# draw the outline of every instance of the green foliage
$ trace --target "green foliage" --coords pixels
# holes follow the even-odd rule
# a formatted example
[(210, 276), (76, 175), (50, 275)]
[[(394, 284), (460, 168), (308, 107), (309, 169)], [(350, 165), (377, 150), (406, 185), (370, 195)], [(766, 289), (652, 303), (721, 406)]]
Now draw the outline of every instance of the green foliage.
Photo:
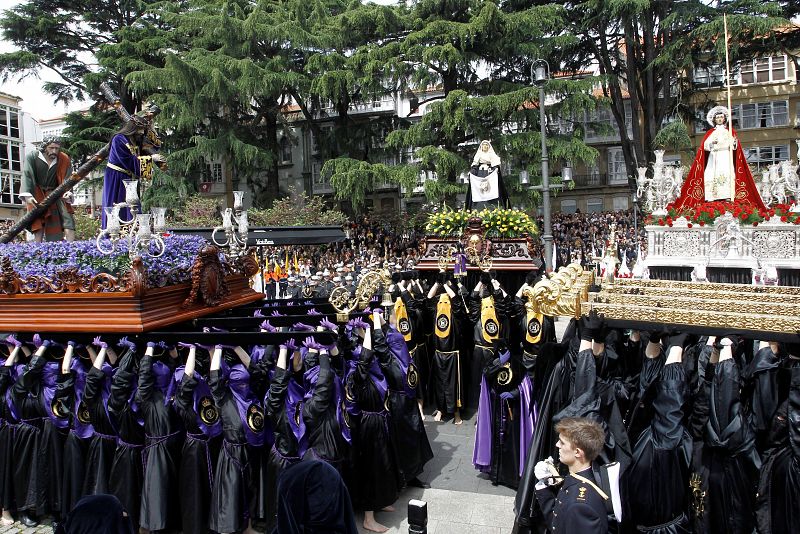
[(253, 209), (248, 211), (249, 223), (254, 226), (302, 226), (331, 225), (340, 226), (348, 220), (343, 213), (326, 205), (321, 197), (317, 196), (308, 197), (305, 192), (297, 193), (294, 189), (290, 189), (290, 197), (276, 201), (270, 209)]
[(664, 126), (658, 133), (653, 141), (654, 147), (676, 152), (686, 149), (691, 148), (692, 142), (688, 130), (685, 123), (681, 121), (674, 121)]
[(161, 171), (158, 167), (154, 167), (153, 179), (151, 184), (143, 193), (141, 198), (143, 210), (147, 212), (153, 207), (164, 207), (172, 209), (173, 211), (181, 209), (189, 196), (190, 186), (188, 182), (183, 178), (174, 176), (167, 172)]
[(92, 240), (96, 238), (100, 231), (101, 223), (99, 217), (95, 217), (90, 214), (86, 214), (83, 210), (74, 212), (73, 216), (75, 224), (75, 228), (76, 240)]
[(186, 201), (179, 209), (173, 211), (173, 213), (168, 224), (177, 227), (214, 227), (221, 224), (220, 207), (219, 202), (217, 198), (192, 195)]

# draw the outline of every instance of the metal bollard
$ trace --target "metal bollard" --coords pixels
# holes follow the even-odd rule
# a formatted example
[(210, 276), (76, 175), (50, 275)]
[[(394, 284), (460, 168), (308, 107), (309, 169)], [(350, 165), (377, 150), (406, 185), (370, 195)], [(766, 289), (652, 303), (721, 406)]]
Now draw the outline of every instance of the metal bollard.
[(427, 525), (428, 519), (427, 506), (427, 502), (415, 499), (411, 499), (408, 503), (408, 512), (407, 514), (409, 526), (408, 534), (427, 534)]

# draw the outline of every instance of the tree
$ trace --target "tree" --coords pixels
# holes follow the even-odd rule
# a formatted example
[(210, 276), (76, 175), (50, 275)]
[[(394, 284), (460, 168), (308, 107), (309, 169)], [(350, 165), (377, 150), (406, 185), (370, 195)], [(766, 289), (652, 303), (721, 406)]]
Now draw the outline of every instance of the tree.
[[(379, 72), (387, 90), (408, 94), (421, 89), (436, 88), (441, 93), (430, 99), (416, 102), (417, 107), (429, 103), (428, 112), (418, 121), (403, 120), (386, 138), (387, 147), (399, 153), (415, 150), (416, 162), (392, 166), (352, 157), (342, 157), (328, 161), (323, 170), (331, 179), (339, 198), (348, 198), (357, 204), (363, 202), (367, 191), (378, 181), (390, 181), (413, 189), (421, 172), (432, 171), (437, 179), (425, 182), (425, 192), (429, 199), (453, 199), (463, 188), (455, 179), (466, 170), (480, 139), (491, 139), (496, 150), (514, 168), (519, 169), (540, 158), (538, 94), (530, 85), (530, 60), (535, 57), (552, 57), (552, 52), (569, 41), (558, 33), (566, 13), (557, 4), (527, 6), (520, 2), (484, 2), (477, 0), (421, 0), (410, 7), (394, 6), (402, 26), (387, 28), (383, 36), (356, 49), (351, 59), (361, 72), (376, 76)], [(559, 103), (548, 107), (548, 113), (554, 116), (559, 111), (592, 108), (596, 101), (589, 95), (590, 81), (561, 78), (548, 84), (548, 95), (558, 95)], [(575, 134), (560, 135), (552, 129), (546, 138), (553, 157), (570, 161), (592, 161), (597, 154)], [(532, 174), (538, 175), (538, 166), (531, 166)]]
[[(636, 0), (607, 1), (588, 0), (565, 2), (565, 8), (569, 14), (565, 32), (578, 39), (577, 46), (568, 47), (564, 52), (572, 57), (569, 67), (574, 70), (593, 63), (598, 65), (601, 77), (603, 94), (608, 98), (621, 140), (621, 144), (629, 177), (636, 177), (636, 168), (654, 160), (652, 151), (659, 131), (671, 116), (681, 116), (688, 121), (694, 117), (694, 111), (688, 104), (692, 90), (691, 77), (695, 66), (724, 60), (724, 43), (722, 28), (722, 11), (728, 13), (729, 34), (736, 37), (731, 41), (732, 62), (748, 53), (740, 44), (754, 41), (756, 37), (770, 34), (772, 29), (785, 23), (777, 2), (738, 0), (711, 5), (700, 0), (660, 1), (643, 2)], [(631, 106), (629, 116), (633, 117), (631, 135), (629, 136), (625, 105)]]
[(156, 50), (148, 35), (154, 25), (158, 24), (157, 18), (152, 17), (144, 24), (148, 9), (157, 4), (156, 0), (137, 0), (122, 2), (103, 0), (29, 0), (3, 12), (0, 23), (4, 39), (14, 45), (18, 50), (0, 55), (0, 76), (5, 80), (39, 75), (44, 71), (56, 74), (60, 81), (43, 83), (43, 89), (54, 97), (54, 101), (68, 102), (89, 99), (98, 93), (99, 84), (106, 80), (116, 87), (125, 108), (132, 113), (140, 107), (141, 100), (126, 90), (123, 80), (133, 65), (152, 64), (156, 57)]

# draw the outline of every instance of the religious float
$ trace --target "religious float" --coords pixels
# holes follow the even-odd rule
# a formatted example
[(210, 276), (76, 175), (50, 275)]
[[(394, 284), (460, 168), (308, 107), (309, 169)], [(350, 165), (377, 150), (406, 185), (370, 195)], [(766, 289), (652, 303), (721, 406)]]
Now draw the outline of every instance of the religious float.
[(683, 167), (666, 164), (663, 160), (664, 152), (658, 149), (652, 169), (638, 168), (636, 195), (648, 216), (645, 221), (647, 234), (646, 269), (639, 268), (638, 275), (656, 279), (791, 285), (800, 286), (800, 207), (797, 202), (800, 186), (796, 163), (789, 160), (774, 164), (762, 172), (758, 182), (754, 180), (735, 132), (729, 133), (727, 129), (727, 109), (718, 105), (709, 112), (708, 120), (712, 127), (704, 137), (685, 180)]

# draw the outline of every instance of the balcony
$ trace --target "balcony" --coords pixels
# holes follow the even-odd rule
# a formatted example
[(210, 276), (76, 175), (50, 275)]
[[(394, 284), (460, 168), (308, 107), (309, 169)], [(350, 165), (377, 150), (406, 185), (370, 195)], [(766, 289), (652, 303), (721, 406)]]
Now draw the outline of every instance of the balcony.
[(573, 175), (574, 188), (578, 189), (622, 186), (628, 187), (628, 181), (625, 176), (615, 175), (610, 175), (603, 173), (596, 173), (598, 174), (580, 175)]

